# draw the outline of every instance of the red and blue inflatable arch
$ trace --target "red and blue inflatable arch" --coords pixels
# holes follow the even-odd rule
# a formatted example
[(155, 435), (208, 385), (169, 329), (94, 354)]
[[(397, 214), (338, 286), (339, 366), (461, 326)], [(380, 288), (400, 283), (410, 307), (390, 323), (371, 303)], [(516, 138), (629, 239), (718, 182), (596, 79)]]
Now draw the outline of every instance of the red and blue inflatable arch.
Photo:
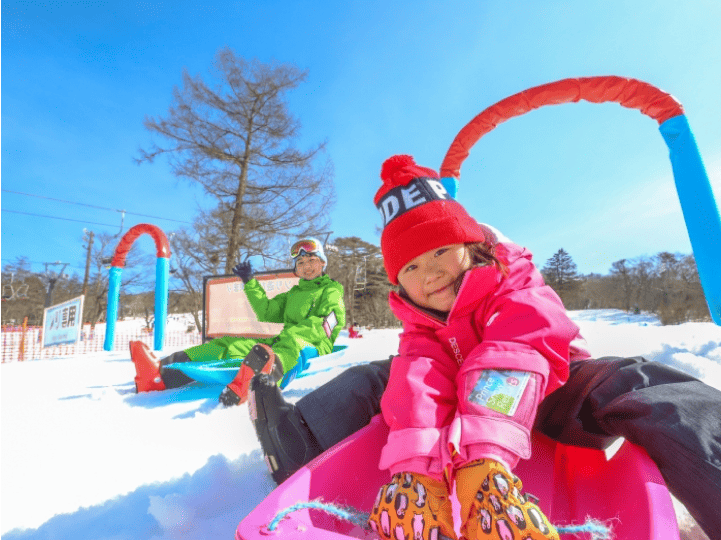
[(156, 264), (156, 271), (154, 325), (154, 348), (157, 352), (163, 348), (165, 328), (167, 316), (169, 269), (169, 259), (171, 254), (167, 238), (161, 229), (151, 224), (138, 224), (130, 229), (122, 238), (115, 250), (110, 269), (107, 312), (107, 324), (104, 347), (106, 351), (114, 350), (115, 325), (117, 320), (122, 270), (125, 265), (126, 256), (136, 239), (143, 234), (150, 234), (155, 242), (157, 259)]
[(447, 152), (441, 167), (442, 180), (447, 190), (455, 197), (462, 163), (468, 156), (473, 145), (484, 135), (506, 120), (544, 106), (583, 101), (595, 103), (615, 102), (626, 108), (636, 109), (658, 122), (660, 131), (670, 151), (670, 158), (677, 191), (705, 296), (714, 322), (721, 326), (721, 261), (717, 252), (721, 246), (721, 219), (701, 157), (681, 104), (672, 96), (649, 84), (638, 80), (614, 76), (591, 77), (566, 79), (531, 88), (506, 98), (487, 108), (479, 114), (459, 132)]

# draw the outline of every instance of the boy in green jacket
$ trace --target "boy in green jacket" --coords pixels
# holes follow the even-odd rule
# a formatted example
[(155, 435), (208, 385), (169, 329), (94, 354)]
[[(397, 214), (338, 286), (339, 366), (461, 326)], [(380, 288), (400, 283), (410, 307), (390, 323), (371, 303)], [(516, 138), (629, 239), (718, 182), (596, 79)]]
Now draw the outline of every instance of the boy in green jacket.
[(249, 262), (239, 264), (232, 270), (243, 280), (247, 297), (259, 321), (281, 323), (285, 326), (278, 335), (271, 338), (255, 339), (232, 336), (221, 337), (173, 354), (157, 362), (144, 344), (138, 341), (130, 343), (131, 356), (136, 368), (136, 387), (138, 392), (176, 388), (193, 380), (179, 370), (165, 369), (166, 365), (178, 362), (217, 362), (225, 359), (224, 366), (239, 368), (236, 377), (222, 392), (219, 399), (226, 406), (240, 404), (246, 401), (251, 378), (258, 373), (271, 373), (278, 383), (284, 374), (295, 366), (301, 350), (306, 347), (315, 347), (320, 355), (332, 353), (334, 341), (345, 324), (345, 309), (343, 299), (343, 286), (323, 273), (328, 262), (321, 243), (316, 238), (306, 238), (295, 243), (291, 249), (295, 274), (302, 279), (291, 290), (269, 299), (259, 282), (255, 279)]

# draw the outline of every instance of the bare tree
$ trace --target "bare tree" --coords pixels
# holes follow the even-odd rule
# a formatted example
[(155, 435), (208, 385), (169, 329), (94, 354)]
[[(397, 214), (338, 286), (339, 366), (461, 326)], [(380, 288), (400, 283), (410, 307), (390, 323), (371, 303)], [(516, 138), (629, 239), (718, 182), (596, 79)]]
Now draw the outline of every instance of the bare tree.
[(695, 261), (692, 255), (684, 255), (665, 252), (660, 252), (655, 257), (655, 278), (656, 288), (660, 296), (656, 311), (663, 324), (675, 324), (689, 320), (706, 319), (709, 315), (704, 293), (699, 280)]
[(636, 290), (636, 304), (638, 308), (651, 311), (655, 309), (653, 297), (653, 262), (646, 256), (634, 258), (631, 268), (634, 283)]
[(347, 312), (346, 321), (379, 327), (394, 324), (395, 319), (388, 305), (388, 292), (392, 289), (383, 266), (380, 248), (357, 237), (342, 237), (334, 240), (333, 245), (337, 255), (329, 261), (328, 274), (344, 286), (344, 300)]
[(193, 316), (197, 329), (202, 328), (200, 313), (203, 308), (202, 304), (203, 294), (203, 276), (220, 274), (219, 265), (220, 259), (217, 252), (217, 247), (215, 243), (204, 240), (199, 241), (197, 236), (185, 230), (180, 230), (170, 237), (170, 242), (174, 257), (174, 263), (173, 282), (179, 282), (180, 287), (185, 291), (185, 304)]
[[(333, 171), (330, 161), (317, 165), (325, 142), (303, 152), (295, 147), (301, 123), (289, 111), (285, 96), (305, 80), (307, 74), (291, 64), (266, 64), (255, 60), (247, 61), (226, 47), (217, 52), (215, 60), (216, 73), (212, 85), (184, 71), (182, 88), (174, 88), (172, 105), (164, 118), (146, 117), (145, 128), (167, 141), (165, 145), (154, 145), (148, 150), (141, 149), (137, 162), (151, 161), (159, 155), (167, 155), (173, 172), (177, 177), (199, 183), (209, 195), (217, 199), (219, 207), (203, 216), (210, 226), (205, 229), (222, 243), (225, 272), (230, 274), (240, 248), (248, 255), (280, 253), (284, 237), (306, 235), (310, 230), (327, 230), (329, 209), (334, 202)], [(260, 232), (262, 243), (255, 237)]]
[[(107, 310), (107, 300), (109, 284), (109, 272), (110, 260), (119, 241), (118, 235), (111, 235), (107, 233), (98, 234), (92, 249), (91, 264), (93, 268), (90, 273), (88, 291), (85, 299), (84, 312), (84, 321), (89, 323), (94, 327), (97, 322), (103, 320)], [(127, 254), (124, 268), (122, 274), (121, 307), (124, 303), (123, 299), (128, 292), (137, 292), (149, 289), (152, 285), (155, 275), (152, 262), (152, 256), (142, 252), (140, 247), (136, 242)]]
[(612, 263), (611, 272), (610, 270), (611, 276), (619, 282), (620, 288), (615, 289), (621, 294), (620, 305), (624, 311), (630, 311), (633, 291), (631, 275), (632, 271), (626, 259), (622, 259)]

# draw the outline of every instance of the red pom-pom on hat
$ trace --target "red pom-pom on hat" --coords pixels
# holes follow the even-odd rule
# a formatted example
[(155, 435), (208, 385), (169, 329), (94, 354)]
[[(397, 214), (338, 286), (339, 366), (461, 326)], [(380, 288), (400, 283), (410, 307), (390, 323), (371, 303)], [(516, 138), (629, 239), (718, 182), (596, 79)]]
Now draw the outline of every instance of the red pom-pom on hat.
[(383, 164), (381, 170), (381, 178), (383, 182), (383, 186), (377, 192), (375, 198), (376, 205), (381, 197), (394, 187), (407, 185), (413, 178), (428, 177), (438, 179), (439, 177), (438, 173), (431, 169), (417, 165), (412, 156), (403, 154), (390, 157)]
[(409, 155), (396, 155), (389, 158), (383, 163), (381, 171), (381, 178), (384, 183), (394, 185), (403, 185), (397, 183), (398, 172), (403, 168), (416, 165), (413, 157)]

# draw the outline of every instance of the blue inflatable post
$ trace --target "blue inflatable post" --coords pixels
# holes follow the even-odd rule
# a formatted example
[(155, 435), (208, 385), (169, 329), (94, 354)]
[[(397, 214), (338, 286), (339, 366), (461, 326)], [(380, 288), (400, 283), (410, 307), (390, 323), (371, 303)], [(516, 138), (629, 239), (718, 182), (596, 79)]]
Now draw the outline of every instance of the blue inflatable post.
[(113, 350), (115, 331), (115, 327), (118, 316), (118, 309), (122, 270), (121, 267), (112, 266), (109, 275), (109, 283), (108, 300), (106, 320), (106, 332), (104, 346), (104, 350), (109, 351)]
[(458, 179), (453, 177), (444, 177), (440, 179), (442, 184), (446, 190), (453, 199), (457, 199), (457, 193), (459, 185)]
[(169, 258), (165, 257), (158, 257), (156, 260), (156, 276), (155, 299), (155, 306), (154, 345), (154, 349), (158, 351), (162, 350), (164, 342), (164, 336), (166, 323), (169, 287), (168, 285), (169, 277)]
[(721, 325), (721, 257), (718, 252), (721, 247), (721, 220), (712, 190), (697, 146), (685, 115), (678, 115), (662, 123), (659, 128), (670, 151), (670, 157), (677, 190), (694, 255), (700, 279), (713, 320), (717, 325)]

